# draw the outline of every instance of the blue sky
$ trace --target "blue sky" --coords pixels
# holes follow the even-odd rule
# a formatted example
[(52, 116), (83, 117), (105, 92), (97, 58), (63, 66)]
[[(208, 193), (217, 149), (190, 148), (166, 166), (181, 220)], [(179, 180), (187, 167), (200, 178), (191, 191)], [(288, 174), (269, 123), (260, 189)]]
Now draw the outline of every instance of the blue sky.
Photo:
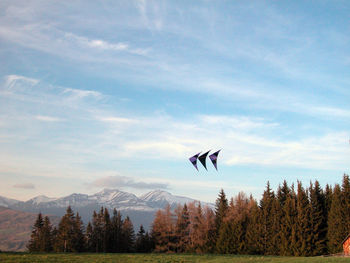
[[(290, 183), (300, 180), (306, 185), (317, 178), (322, 185), (339, 183), (344, 172), (349, 173), (350, 158), (349, 133), (350, 121), (350, 3), (346, 1), (101, 1), (11, 1), (2, 0), (0, 7), (0, 195), (25, 200), (40, 194), (57, 197), (75, 192), (94, 193), (105, 187), (116, 188), (138, 194), (157, 188), (206, 201), (214, 201), (221, 187), (231, 196), (243, 190), (259, 199), (268, 179), (274, 189), (285, 179)], [(223, 149), (218, 160), (218, 172), (209, 164), (207, 173), (202, 166), (198, 173), (187, 159), (196, 152)]]

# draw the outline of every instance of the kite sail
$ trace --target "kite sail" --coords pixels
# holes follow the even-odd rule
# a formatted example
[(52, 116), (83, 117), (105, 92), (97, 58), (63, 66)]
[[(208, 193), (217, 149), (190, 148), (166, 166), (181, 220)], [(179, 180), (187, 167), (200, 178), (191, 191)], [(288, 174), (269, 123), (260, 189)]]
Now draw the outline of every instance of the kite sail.
[(210, 155), (209, 157), (213, 164), (216, 170), (217, 170), (217, 159), (218, 155), (221, 150), (218, 151)]
[(198, 172), (197, 162), (198, 156), (199, 158), (200, 153), (199, 153), (195, 155), (189, 158), (189, 159), (192, 164), (197, 170)]
[(210, 151), (207, 152), (198, 157), (199, 160), (202, 164), (207, 171), (206, 162), (206, 158), (208, 154)]

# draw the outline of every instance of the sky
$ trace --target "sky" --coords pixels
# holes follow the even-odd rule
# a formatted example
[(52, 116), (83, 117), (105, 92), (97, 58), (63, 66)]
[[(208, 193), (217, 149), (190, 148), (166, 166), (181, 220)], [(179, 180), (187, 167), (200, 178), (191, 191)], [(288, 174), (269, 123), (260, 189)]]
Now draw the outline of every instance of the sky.
[[(1, 0), (0, 8), (0, 195), (20, 200), (26, 200), (38, 195), (59, 197), (75, 193), (95, 193), (105, 188), (114, 188), (139, 195), (155, 189), (159, 189), (213, 203), (222, 187), (230, 198), (241, 191), (260, 199), (268, 180), (274, 190), (285, 180), (290, 184), (300, 181), (308, 188), (310, 181), (318, 180), (322, 185), (340, 183), (344, 173), (349, 173), (350, 159), (350, 1), (342, 1), (113, 1), (37, 1)], [(199, 172), (195, 170), (187, 158), (199, 152), (220, 150), (217, 172), (208, 161), (208, 171), (199, 165)]]

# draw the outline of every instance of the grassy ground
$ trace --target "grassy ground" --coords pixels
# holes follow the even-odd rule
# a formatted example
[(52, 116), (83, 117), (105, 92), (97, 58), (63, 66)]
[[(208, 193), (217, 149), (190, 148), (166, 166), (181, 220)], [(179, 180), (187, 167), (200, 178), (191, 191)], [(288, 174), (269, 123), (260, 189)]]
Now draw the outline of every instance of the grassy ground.
[(172, 254), (87, 254), (83, 253), (79, 254), (40, 254), (18, 253), (0, 253), (0, 263), (14, 262), (18, 263), (23, 262), (83, 262), (81, 263), (97, 262), (134, 263), (143, 262), (172, 263), (229, 263), (245, 263), (260, 262), (269, 263), (267, 262), (276, 263), (324, 263), (328, 262), (332, 263), (343, 262), (350, 262), (350, 258), (338, 257), (310, 257), (312, 258), (297, 257), (247, 256), (225, 255), (192, 255), (182, 254), (178, 255)]

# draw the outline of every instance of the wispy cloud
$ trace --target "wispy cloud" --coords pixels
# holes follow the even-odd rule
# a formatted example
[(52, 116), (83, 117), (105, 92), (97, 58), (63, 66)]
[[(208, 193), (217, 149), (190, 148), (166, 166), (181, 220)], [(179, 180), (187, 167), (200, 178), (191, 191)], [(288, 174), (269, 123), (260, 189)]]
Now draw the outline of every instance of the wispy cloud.
[(134, 123), (138, 122), (138, 120), (130, 118), (120, 117), (110, 116), (107, 116), (103, 117), (97, 117), (96, 119), (102, 122), (118, 124), (123, 123), (127, 124), (130, 123)]
[(35, 185), (31, 183), (19, 183), (12, 186), (15, 188), (28, 189), (35, 189)]
[(166, 183), (162, 183), (148, 182), (136, 180), (130, 177), (116, 175), (114, 176), (109, 176), (97, 179), (90, 183), (89, 182), (89, 186), (98, 187), (110, 187), (123, 188), (128, 187), (126, 188), (145, 189), (168, 189), (168, 184)]
[(69, 94), (73, 97), (80, 98), (89, 97), (93, 97), (98, 98), (102, 97), (102, 94), (100, 92), (89, 90), (84, 90), (68, 88), (64, 88), (63, 93), (64, 94)]
[[(82, 104), (76, 101), (69, 103), (65, 102), (68, 94), (68, 99), (100, 98), (105, 95), (96, 91), (57, 87), (51, 86), (47, 91), (43, 85), (41, 89), (35, 88), (36, 98), (49, 97), (51, 101), (45, 101), (41, 103), (50, 103), (52, 112), (59, 112), (63, 109), (67, 109), (71, 114), (63, 118), (41, 113), (34, 115), (36, 120), (54, 122), (65, 120), (62, 129), (72, 129), (71, 117), (77, 127), (91, 124), (85, 123), (93, 120), (97, 121), (93, 132), (77, 130), (78, 134), (65, 137), (58, 146), (48, 141), (42, 143), (64, 155), (67, 150), (93, 158), (93, 156), (108, 156), (108, 158), (134, 158), (160, 160), (179, 160), (192, 154), (200, 149), (218, 149), (223, 148), (222, 162), (228, 166), (253, 164), (267, 166), (277, 166), (284, 165), (292, 167), (317, 168), (333, 169), (346, 162), (345, 148), (342, 141), (334, 139), (340, 136), (346, 138), (348, 133), (340, 131), (335, 132), (329, 131), (317, 135), (305, 135), (298, 139), (289, 139), (286, 135), (289, 131), (276, 120), (245, 115), (194, 114), (189, 118), (179, 118), (166, 114), (152, 114), (147, 116), (116, 113), (112, 110), (108, 110), (101, 104), (92, 108), (88, 101)], [(347, 112), (326, 108), (313, 108), (313, 114), (330, 114), (344, 117)], [(45, 128), (30, 126), (30, 119), (27, 126), (36, 133)], [(11, 85), (15, 91), (19, 80), (13, 80)], [(23, 82), (27, 78), (18, 76), (11, 79), (19, 79)], [(36, 100), (26, 102), (34, 107)], [(23, 114), (17, 111), (12, 114), (20, 116)], [(10, 121), (16, 124), (13, 120), (7, 119), (2, 121)], [(31, 85), (33, 81), (29, 80), (27, 84)], [(7, 134), (1, 134), (7, 138)], [(337, 147), (329, 147), (333, 144)], [(74, 147), (70, 146), (73, 142)]]
[(86, 47), (94, 49), (109, 51), (118, 51), (123, 52), (121, 51), (127, 52), (133, 54), (141, 55), (145, 55), (149, 52), (149, 48), (131, 48), (129, 44), (123, 42), (113, 43), (100, 39), (92, 39), (85, 37), (76, 35), (72, 33), (64, 33), (65, 39), (70, 40), (83, 47)]
[(40, 121), (49, 122), (57, 122), (64, 121), (60, 118), (49, 116), (38, 115), (34, 117), (36, 118), (36, 119)]
[(7, 75), (5, 78), (5, 86), (9, 88), (11, 88), (14, 83), (19, 81), (23, 81), (27, 83), (28, 84), (34, 85), (38, 84), (39, 80), (37, 79), (27, 77), (19, 75)]

